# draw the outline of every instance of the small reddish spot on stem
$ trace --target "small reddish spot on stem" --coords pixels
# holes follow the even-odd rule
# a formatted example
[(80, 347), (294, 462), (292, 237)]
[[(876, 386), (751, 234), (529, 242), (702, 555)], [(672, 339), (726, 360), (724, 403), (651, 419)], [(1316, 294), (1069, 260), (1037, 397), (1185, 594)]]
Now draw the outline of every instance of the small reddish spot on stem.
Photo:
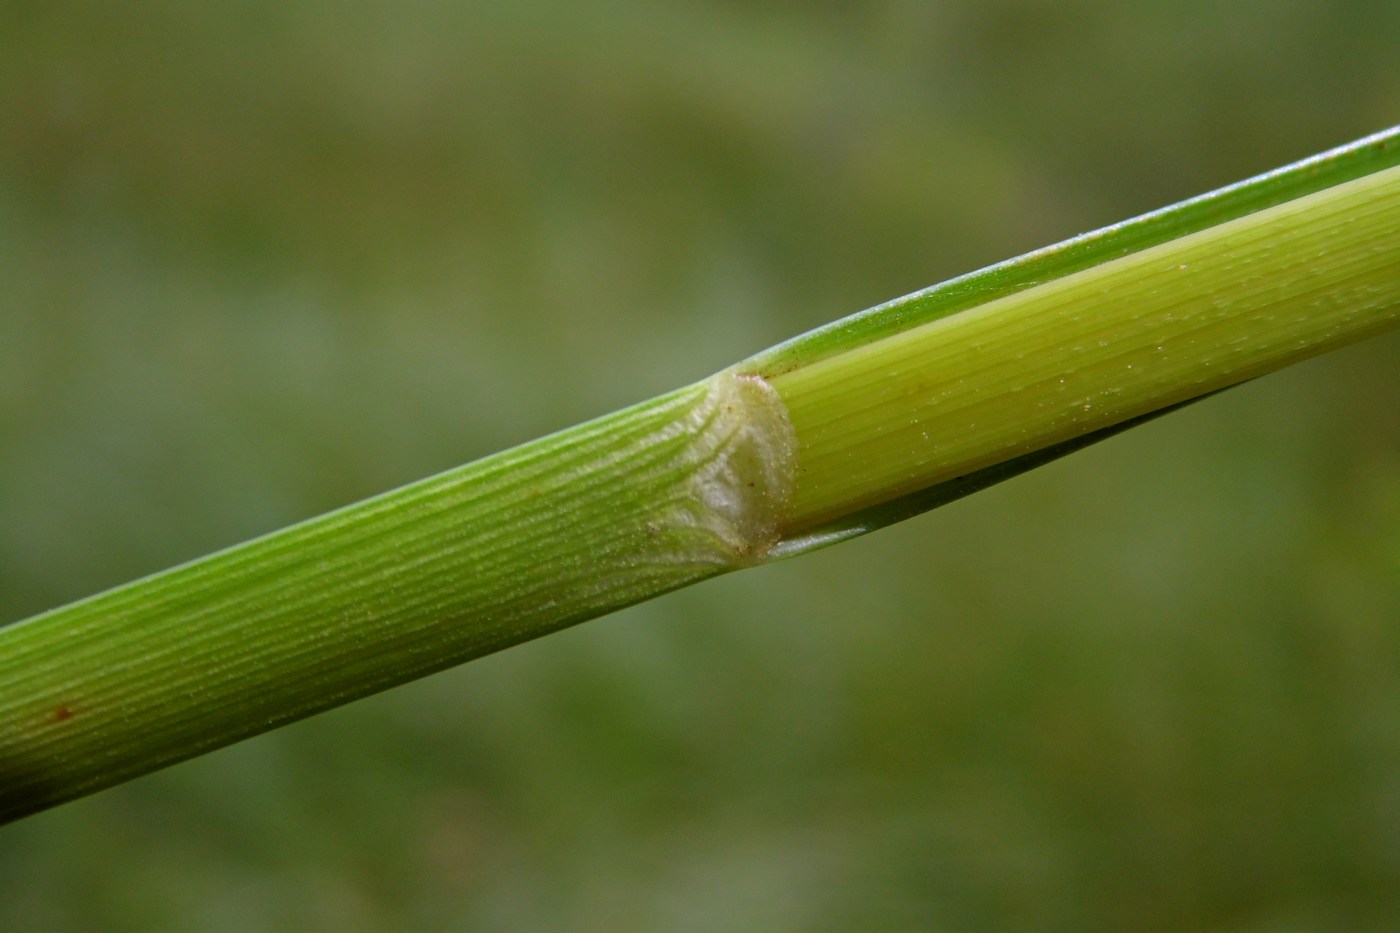
[(52, 718), (56, 721), (65, 721), (71, 718), (74, 714), (67, 704), (61, 704), (53, 711)]

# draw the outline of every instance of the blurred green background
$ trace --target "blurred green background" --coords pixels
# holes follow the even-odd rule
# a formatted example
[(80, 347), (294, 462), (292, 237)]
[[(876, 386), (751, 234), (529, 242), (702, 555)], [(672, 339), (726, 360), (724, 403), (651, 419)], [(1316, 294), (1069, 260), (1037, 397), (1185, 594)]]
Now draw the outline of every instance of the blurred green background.
[[(1400, 6), (1391, 1), (861, 3), (245, 2), (59, 2), (0, 5), (0, 624), (686, 383), (804, 329), (932, 282), (1284, 163), (1397, 121)], [(617, 930), (1396, 929), (1400, 914), (1400, 339), (1392, 335), (1262, 380), (918, 520), (806, 558), (721, 579), (457, 669), (0, 829), (0, 930)]]

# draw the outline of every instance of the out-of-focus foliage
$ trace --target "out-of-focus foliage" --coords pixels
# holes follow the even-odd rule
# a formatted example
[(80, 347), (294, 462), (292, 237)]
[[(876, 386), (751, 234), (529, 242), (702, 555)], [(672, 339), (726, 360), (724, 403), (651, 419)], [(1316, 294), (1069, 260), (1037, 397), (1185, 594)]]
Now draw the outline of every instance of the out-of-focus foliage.
[[(923, 3), (201, 2), (54, 2), (0, 7), (0, 623), (18, 618), (688, 381), (786, 336), (896, 294), (1288, 161), (1397, 121), (1400, 6), (1392, 2)], [(0, 930), (479, 930), (1382, 929), (1400, 922), (1400, 346), (1391, 336), (1263, 380), (904, 526), (805, 559), (732, 576), (411, 685), (0, 830)]]

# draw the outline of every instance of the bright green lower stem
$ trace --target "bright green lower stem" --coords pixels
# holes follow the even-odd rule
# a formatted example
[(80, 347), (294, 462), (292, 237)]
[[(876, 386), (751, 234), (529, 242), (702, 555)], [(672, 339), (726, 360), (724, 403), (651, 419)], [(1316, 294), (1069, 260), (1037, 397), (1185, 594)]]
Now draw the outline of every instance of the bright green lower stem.
[(799, 472), (786, 530), (797, 532), (1256, 376), (1394, 325), (1400, 318), (1400, 168), (1391, 168), (1079, 272), (770, 377), (787, 407), (799, 444)]
[(0, 823), (350, 700), (751, 562), (776, 536), (776, 515), (786, 501), (792, 443), (763, 383), (725, 375), (0, 630)]

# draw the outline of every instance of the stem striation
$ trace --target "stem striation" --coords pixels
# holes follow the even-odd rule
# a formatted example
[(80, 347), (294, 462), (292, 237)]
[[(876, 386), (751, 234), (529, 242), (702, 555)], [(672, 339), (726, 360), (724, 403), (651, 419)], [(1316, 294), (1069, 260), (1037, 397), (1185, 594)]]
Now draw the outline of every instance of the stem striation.
[(758, 560), (775, 541), (792, 491), (794, 438), (776, 393), (759, 378), (726, 372), (698, 384), (0, 630), (0, 823), (357, 698)]

